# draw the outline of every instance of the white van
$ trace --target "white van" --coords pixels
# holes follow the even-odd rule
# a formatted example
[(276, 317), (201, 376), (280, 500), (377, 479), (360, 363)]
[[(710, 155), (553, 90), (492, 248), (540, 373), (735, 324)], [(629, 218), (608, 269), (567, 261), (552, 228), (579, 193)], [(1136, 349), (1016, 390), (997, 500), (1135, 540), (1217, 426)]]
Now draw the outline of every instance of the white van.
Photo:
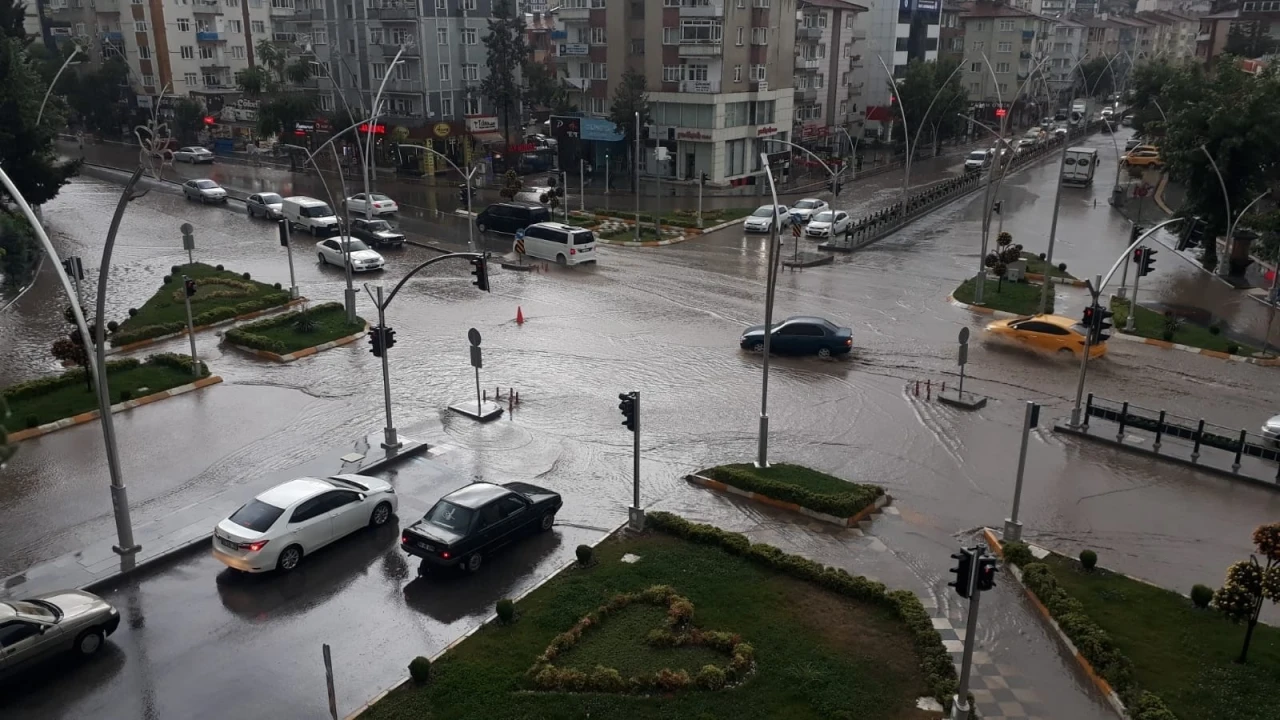
[(549, 201), (555, 189), (545, 186), (530, 186), (532, 187), (522, 188), (513, 198), (514, 201), (521, 202), (534, 203), (546, 205)]
[(283, 216), (289, 223), (291, 227), (305, 229), (314, 236), (337, 234), (339, 229), (339, 221), (334, 212), (326, 203), (318, 199), (302, 196), (285, 197), (281, 202), (281, 212)]
[(1100, 162), (1097, 148), (1075, 147), (1070, 147), (1066, 151), (1062, 173), (1062, 184), (1068, 186), (1086, 187), (1092, 184), (1096, 167)]
[(532, 257), (550, 260), (562, 265), (573, 265), (596, 262), (596, 240), (594, 235), (589, 229), (552, 222), (544, 222), (531, 225), (523, 231), (524, 253)]

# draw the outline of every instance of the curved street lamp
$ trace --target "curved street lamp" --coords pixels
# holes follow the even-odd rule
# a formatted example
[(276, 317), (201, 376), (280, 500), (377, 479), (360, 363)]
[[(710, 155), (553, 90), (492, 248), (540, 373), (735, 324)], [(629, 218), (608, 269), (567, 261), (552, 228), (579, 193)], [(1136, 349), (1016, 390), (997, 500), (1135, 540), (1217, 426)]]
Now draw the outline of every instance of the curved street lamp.
[(447, 156), (427, 146), (400, 143), (396, 149), (411, 148), (428, 151), (441, 158), (460, 175), (464, 177), (466, 184), (466, 208), (468, 215), (468, 249), (475, 253), (475, 245), (473, 237), (472, 219), (472, 184), (474, 175), (480, 170), (480, 165), (475, 166), (465, 173)]
[[(965, 65), (967, 58), (962, 58), (944, 82), (940, 85), (938, 90), (930, 101), (923, 116), (917, 122), (917, 128), (909, 143), (907, 141), (909, 130), (904, 104), (901, 99), (897, 102), (904, 126), (904, 142), (907, 146), (905, 150), (903, 187), (902, 188), (903, 198), (907, 198), (910, 188), (910, 174), (913, 156), (918, 147), (919, 136), (934, 105), (954, 77)], [(897, 81), (887, 67), (882, 57), (876, 56), (892, 84), (897, 88)]]

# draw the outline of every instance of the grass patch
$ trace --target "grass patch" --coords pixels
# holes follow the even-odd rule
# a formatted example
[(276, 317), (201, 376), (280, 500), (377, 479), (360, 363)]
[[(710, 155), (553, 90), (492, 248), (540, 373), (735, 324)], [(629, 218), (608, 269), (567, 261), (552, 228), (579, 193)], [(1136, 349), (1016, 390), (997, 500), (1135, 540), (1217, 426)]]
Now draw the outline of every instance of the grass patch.
[[(635, 234), (634, 227), (629, 226), (610, 231), (597, 233), (597, 237), (609, 240), (618, 240), (623, 241), (634, 240)], [(641, 241), (651, 241), (667, 239), (666, 235), (661, 236), (656, 233), (652, 225), (645, 225), (641, 227), (640, 238)]]
[[(734, 208), (704, 209), (702, 214), (704, 227), (709, 227), (745, 217), (753, 212), (756, 208)], [(674, 210), (660, 213), (661, 221), (664, 225), (669, 225), (688, 228), (697, 228), (697, 210)], [(594, 209), (592, 212), (598, 215), (635, 221), (635, 213), (622, 210)], [(654, 224), (654, 215), (650, 213), (641, 213), (640, 217), (641, 223)]]
[(1086, 614), (1110, 635), (1118, 649), (1132, 661), (1136, 686), (1159, 695), (1178, 718), (1201, 720), (1274, 720), (1277, 716), (1276, 698), (1280, 698), (1280, 629), (1260, 624), (1255, 631), (1246, 666), (1235, 663), (1243, 641), (1244, 627), (1232, 624), (1214, 610), (1197, 610), (1188, 599), (1175, 593), (1099, 569), (1086, 573), (1072, 560), (1052, 554), (1043, 561), (1050, 568), (1060, 587), (1083, 605)]
[(287, 313), (235, 328), (226, 333), (226, 338), (232, 343), (283, 355), (355, 334), (365, 329), (365, 321), (359, 317), (356, 323), (347, 323), (346, 310), (342, 303), (333, 302), (319, 305), (304, 311)]
[[(520, 601), (517, 623), (487, 625), (433, 664), (430, 683), (412, 684), (378, 702), (363, 716), (371, 720), (464, 719), (509, 720), (599, 717), (641, 720), (664, 718), (809, 719), (912, 720), (934, 716), (915, 710), (915, 698), (930, 693), (913, 646), (917, 637), (891, 608), (882, 586), (860, 580), (870, 593), (878, 590), (881, 602), (855, 600), (837, 595), (771, 567), (747, 553), (731, 553), (719, 547), (652, 533), (604, 544), (597, 550), (598, 564), (587, 570), (570, 568)], [(695, 627), (737, 634), (754, 649), (754, 667), (740, 686), (718, 691), (690, 689), (653, 693), (527, 692), (534, 684), (527, 671), (555, 638), (620, 593), (639, 593), (664, 583), (693, 602)], [(676, 661), (686, 669), (704, 661), (702, 649), (645, 650), (641, 633), (664, 626), (664, 611), (632, 604), (604, 617), (599, 626), (585, 629), (578, 643), (558, 656), (556, 665), (613, 663), (651, 674)], [(630, 565), (619, 560), (624, 553), (638, 554), (642, 561)], [(728, 658), (717, 652), (712, 663), (724, 667)], [(664, 513), (652, 513), (656, 528)], [(744, 548), (747, 539), (734, 535)]]
[(797, 465), (781, 464), (762, 469), (750, 464), (733, 464), (710, 468), (699, 474), (741, 489), (759, 493), (774, 499), (795, 503), (803, 507), (843, 518), (851, 517), (872, 504), (884, 493), (883, 488), (874, 485), (853, 483), (831, 475)]
[(1023, 252), (1020, 257), (1027, 263), (1026, 272), (1044, 275), (1047, 268), (1049, 276), (1061, 278), (1076, 279), (1074, 275), (1064, 270), (1060, 270), (1058, 264), (1050, 266), (1036, 254)]
[[(1236, 342), (1220, 333), (1216, 335), (1206, 327), (1183, 321), (1173, 332), (1168, 341), (1189, 346), (1228, 353), (1238, 354), (1247, 356), (1259, 352), (1258, 348)], [(1151, 339), (1166, 340), (1166, 317), (1158, 312), (1139, 306), (1135, 318), (1135, 326), (1133, 334)], [(1127, 321), (1130, 304), (1126, 299), (1112, 297), (1111, 304), (1114, 328), (1122, 329)]]
[[(1006, 281), (1002, 284), (993, 279), (986, 279), (983, 298), (984, 306), (996, 310), (1022, 315), (1033, 315), (1038, 313), (1042, 289), (1042, 285), (1028, 282), (1014, 282)], [(972, 304), (975, 281), (971, 278), (961, 283), (952, 294), (954, 299), (963, 303)], [(1052, 314), (1054, 310), (1054, 295), (1050, 292), (1046, 313)]]
[[(98, 409), (97, 394), (87, 388), (84, 369), (76, 368), (60, 375), (33, 380), (5, 388), (2, 393), (11, 413), (4, 421), (5, 429), (11, 432), (38, 426), (89, 411)], [(158, 392), (189, 383), (198, 378), (190, 370), (190, 357), (185, 355), (161, 354), (150, 356), (144, 363), (132, 358), (107, 362), (108, 385), (112, 404)], [(201, 363), (199, 378), (210, 375), (207, 366)]]
[(110, 339), (112, 347), (182, 331), (186, 326), (186, 312), (183, 294), (183, 275), (193, 278), (197, 285), (196, 294), (191, 297), (193, 320), (196, 326), (211, 324), (245, 314), (285, 304), (291, 300), (288, 291), (247, 278), (243, 275), (224, 270), (202, 263), (180, 265), (167, 276), (167, 280), (151, 298), (121, 323)]
[(672, 648), (654, 647), (646, 643), (646, 637), (650, 631), (665, 626), (667, 614), (663, 608), (650, 605), (637, 605), (609, 619), (598, 628), (583, 636), (581, 642), (558, 659), (558, 666), (590, 671), (597, 666), (617, 669), (624, 678), (665, 668), (688, 671), (691, 675), (707, 664), (723, 666), (728, 659), (721, 653), (705, 647)]

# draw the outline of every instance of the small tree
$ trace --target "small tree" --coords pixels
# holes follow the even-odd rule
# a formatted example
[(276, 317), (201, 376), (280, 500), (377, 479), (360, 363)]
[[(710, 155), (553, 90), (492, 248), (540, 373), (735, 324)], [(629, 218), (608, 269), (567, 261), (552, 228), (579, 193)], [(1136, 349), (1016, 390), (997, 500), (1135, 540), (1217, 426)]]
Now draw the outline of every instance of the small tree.
[(1007, 273), (1009, 264), (1016, 262), (1021, 258), (1023, 247), (1019, 244), (1012, 244), (1012, 235), (1007, 232), (1001, 232), (996, 240), (997, 248), (989, 253), (984, 260), (985, 266), (990, 269), (998, 278), (997, 292), (1001, 292), (1003, 280)]
[[(631, 157), (635, 148), (637, 130), (635, 116), (638, 111), (641, 126), (651, 122), (651, 115), (647, 89), (647, 81), (644, 74), (631, 68), (626, 68), (615, 91), (610, 111), (609, 118), (624, 136), (629, 168), (635, 169), (633, 164), (639, 159)], [(631, 171), (630, 176), (634, 184), (635, 173)]]
[[(1245, 623), (1247, 628), (1238, 663), (1246, 663), (1249, 646), (1265, 600), (1280, 603), (1280, 522), (1257, 527), (1251, 537), (1259, 554), (1251, 554), (1248, 561), (1236, 562), (1228, 568), (1225, 583), (1213, 596), (1213, 605), (1229, 619), (1237, 623)], [(1258, 555), (1263, 557), (1263, 563), (1259, 562)]]
[(517, 11), (512, 0), (495, 0), (492, 5), (491, 16), (488, 22), (488, 34), (484, 36), (483, 43), (486, 47), (489, 73), (480, 83), (479, 92), (495, 109), (502, 127), (504, 142), (510, 142), (511, 137), (510, 126), (522, 105), (526, 90), (519, 76), (531, 54), (526, 39), (526, 26), (523, 14)]
[(176, 102), (174, 108), (174, 130), (179, 142), (184, 144), (193, 142), (202, 125), (205, 112), (204, 107), (200, 102), (190, 97), (181, 97)]
[(523, 182), (519, 175), (513, 170), (507, 170), (503, 176), (502, 185), (499, 193), (501, 198), (507, 201), (513, 200), (516, 194), (520, 192), (523, 188)]
[(70, 366), (85, 368), (86, 386), (91, 392), (93, 388), (90, 374), (87, 369), (91, 344), (96, 332), (95, 326), (89, 326), (90, 338), (83, 338), (75, 323), (75, 318), (72, 309), (69, 305), (64, 311), (64, 319), (72, 328), (69, 335), (55, 340), (50, 349), (51, 355), (60, 362)]

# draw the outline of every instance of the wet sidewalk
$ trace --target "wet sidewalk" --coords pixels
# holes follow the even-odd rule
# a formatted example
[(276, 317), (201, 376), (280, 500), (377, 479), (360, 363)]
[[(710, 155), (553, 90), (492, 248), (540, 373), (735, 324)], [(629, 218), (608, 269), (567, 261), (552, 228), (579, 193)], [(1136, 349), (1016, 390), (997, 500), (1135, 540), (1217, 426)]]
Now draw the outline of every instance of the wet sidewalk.
[[(963, 651), (968, 606), (949, 589), (951, 554), (961, 546), (983, 542), (979, 530), (956, 537), (943, 534), (909, 509), (891, 505), (858, 528), (847, 529), (689, 485), (656, 508), (673, 511), (693, 521), (707, 522), (815, 561), (873, 579), (895, 589), (909, 589), (921, 598), (958, 669)], [(983, 593), (969, 687), (980, 717), (986, 720), (1088, 720), (1113, 717), (1113, 713), (1048, 631), (1021, 589), (1011, 580), (998, 575), (996, 590)]]

